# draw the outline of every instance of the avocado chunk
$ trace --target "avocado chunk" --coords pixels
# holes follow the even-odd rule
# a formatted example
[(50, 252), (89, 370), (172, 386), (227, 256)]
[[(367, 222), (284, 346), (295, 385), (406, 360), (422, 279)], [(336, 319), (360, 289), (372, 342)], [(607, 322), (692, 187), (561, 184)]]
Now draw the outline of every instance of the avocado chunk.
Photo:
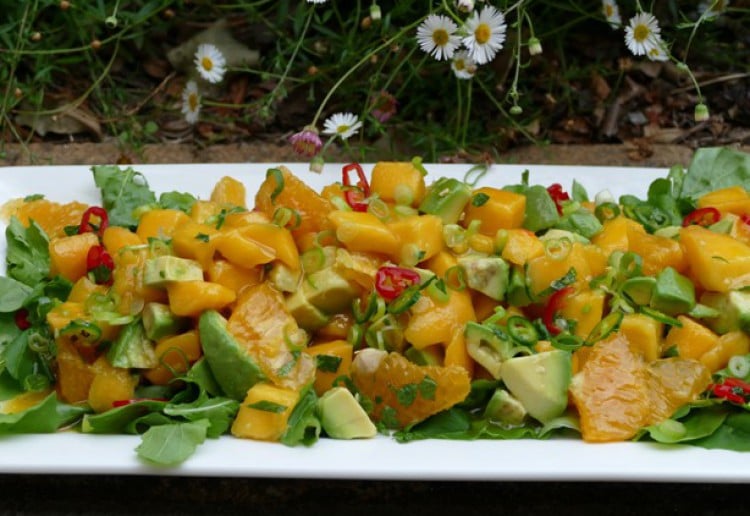
[(189, 325), (190, 319), (185, 317), (181, 317), (174, 314), (166, 304), (155, 302), (150, 302), (145, 304), (142, 314), (143, 324), (147, 338), (153, 341), (157, 341), (166, 336), (171, 335), (175, 335), (187, 329)]
[(425, 197), (419, 207), (420, 212), (437, 216), (442, 220), (443, 224), (453, 224), (457, 223), (462, 213), (472, 194), (472, 189), (468, 184), (457, 179), (442, 177), (433, 183), (429, 188)]
[(144, 269), (144, 284), (148, 286), (157, 287), (163, 287), (169, 282), (204, 280), (202, 266), (196, 261), (169, 255), (165, 255), (149, 259), (145, 262)]
[(652, 297), (650, 303), (651, 307), (669, 315), (676, 315), (682, 313), (689, 312), (694, 306), (696, 302), (695, 295), (695, 287), (690, 279), (680, 274), (673, 267), (666, 267), (657, 275)]
[(637, 305), (642, 306), (649, 306), (656, 286), (656, 279), (651, 276), (639, 276), (630, 278), (623, 282), (621, 289), (622, 293), (630, 300)]
[(519, 400), (530, 415), (541, 422), (546, 423), (562, 414), (568, 405), (568, 389), (572, 375), (572, 362), (570, 353), (562, 350), (553, 350), (531, 355), (511, 358), (502, 363), (502, 380), (512, 395)]
[(480, 324), (475, 322), (467, 322), (464, 334), (468, 354), (483, 367), (496, 379), (500, 379), (502, 364), (516, 354), (529, 352), (529, 349), (515, 346), (510, 336), (498, 327)]
[(303, 294), (310, 303), (325, 313), (331, 314), (341, 312), (349, 308), (351, 304), (358, 294), (358, 290), (345, 278), (331, 268), (325, 268), (309, 275), (303, 283), (302, 288)]
[(322, 427), (328, 436), (335, 439), (373, 438), (377, 433), (377, 429), (366, 413), (348, 389), (341, 387), (334, 387), (324, 393), (318, 401), (318, 409)]
[(718, 312), (717, 316), (705, 319), (706, 322), (713, 331), (719, 334), (723, 334), (731, 331), (742, 330), (746, 332), (750, 332), (750, 291), (738, 290), (733, 290), (725, 293), (711, 292), (706, 292), (700, 297), (701, 304), (710, 307)]
[(121, 368), (137, 368), (144, 369), (156, 367), (160, 363), (156, 355), (153, 342), (148, 339), (141, 318), (136, 318), (122, 329), (110, 348), (107, 353), (107, 359), (113, 366)]
[(465, 280), (468, 287), (474, 290), (482, 293), (495, 300), (500, 301), (504, 300), (509, 283), (510, 269), (507, 263), (501, 257), (493, 256), (467, 256), (459, 258), (458, 265), (464, 273)]
[(493, 394), (487, 404), (483, 416), (493, 421), (497, 421), (509, 425), (517, 425), (521, 424), (527, 415), (527, 411), (521, 402), (504, 389), (498, 387)]
[(523, 268), (519, 266), (512, 266), (510, 272), (509, 283), (506, 294), (507, 300), (510, 305), (518, 307), (525, 307), (532, 303), (526, 279), (526, 275)]
[(270, 272), (268, 274), (268, 279), (276, 289), (282, 292), (295, 292), (298, 288), (302, 275), (300, 270), (294, 270), (279, 262), (277, 262), (272, 265)]
[(311, 303), (306, 297), (303, 290), (301, 288), (285, 299), (287, 309), (300, 327), (311, 332), (322, 327), (329, 322), (329, 317)]
[(216, 310), (210, 310), (201, 314), (199, 321), (199, 336), (205, 357), (216, 381), (227, 396), (240, 401), (244, 399), (249, 389), (258, 382), (267, 379), (255, 360), (227, 329), (227, 321)]

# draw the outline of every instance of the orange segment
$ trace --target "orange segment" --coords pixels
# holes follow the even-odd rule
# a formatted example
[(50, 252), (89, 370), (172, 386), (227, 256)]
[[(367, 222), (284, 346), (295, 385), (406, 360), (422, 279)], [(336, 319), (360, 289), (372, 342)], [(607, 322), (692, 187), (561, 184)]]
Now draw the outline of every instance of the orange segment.
[(64, 227), (73, 226), (80, 224), (83, 213), (89, 206), (79, 202), (73, 202), (62, 204), (44, 199), (39, 199), (26, 202), (22, 199), (18, 199), (3, 206), (2, 214), (8, 216), (15, 215), (24, 226), (28, 226), (30, 218), (41, 226), (50, 239), (65, 236)]
[(371, 357), (380, 352), (373, 349), (353, 361), (351, 373), (352, 380), (361, 393), (373, 402), (372, 416), (374, 420), (383, 422), (389, 427), (403, 427), (417, 422), (448, 408), (465, 399), (470, 389), (470, 377), (466, 370), (459, 366), (420, 366), (411, 362), (402, 355), (393, 352), (384, 355), (376, 366), (372, 367)]

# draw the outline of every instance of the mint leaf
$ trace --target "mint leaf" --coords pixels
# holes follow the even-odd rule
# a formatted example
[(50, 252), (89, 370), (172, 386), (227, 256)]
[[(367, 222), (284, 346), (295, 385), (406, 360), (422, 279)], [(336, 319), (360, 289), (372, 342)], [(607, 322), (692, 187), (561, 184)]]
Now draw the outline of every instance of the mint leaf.
[(0, 277), (0, 312), (5, 313), (14, 312), (22, 307), (24, 302), (32, 290), (29, 286), (11, 278), (4, 277)]
[(158, 465), (173, 466), (182, 463), (194, 453), (198, 446), (205, 441), (210, 423), (207, 419), (192, 422), (169, 424), (150, 427), (142, 436), (142, 442), (135, 450), (141, 459)]
[(103, 206), (107, 211), (110, 225), (118, 226), (133, 227), (137, 226), (137, 221), (133, 214), (136, 208), (146, 205), (157, 203), (155, 195), (150, 189), (144, 176), (130, 167), (124, 170), (116, 166), (109, 165), (105, 166), (96, 166), (92, 167), (95, 184), (101, 191)]
[(309, 446), (317, 442), (321, 431), (321, 424), (316, 411), (318, 398), (315, 392), (312, 388), (308, 388), (304, 393), (292, 412), (287, 423), (287, 429), (280, 439), (282, 443), (288, 446), (293, 446), (299, 444), (303, 444)]
[(50, 268), (50, 259), (48, 247), (49, 240), (43, 229), (34, 220), (26, 229), (16, 217), (12, 217), (6, 229), (7, 249), (6, 263), (8, 276), (28, 286), (33, 286), (40, 282), (48, 276)]

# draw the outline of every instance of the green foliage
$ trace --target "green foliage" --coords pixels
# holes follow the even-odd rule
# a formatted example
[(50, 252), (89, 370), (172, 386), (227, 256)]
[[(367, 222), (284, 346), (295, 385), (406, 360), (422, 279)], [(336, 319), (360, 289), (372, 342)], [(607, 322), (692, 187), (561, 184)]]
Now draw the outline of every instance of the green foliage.
[[(180, 121), (181, 86), (192, 74), (185, 69), (171, 69), (164, 59), (165, 51), (175, 48), (218, 20), (225, 20), (234, 38), (244, 47), (260, 51), (260, 62), (229, 67), (229, 79), (202, 92), (201, 128), (193, 134), (209, 142), (236, 140), (261, 131), (291, 133), (310, 125), (320, 128), (322, 119), (335, 112), (352, 112), (365, 124), (353, 142), (364, 159), (375, 142), (397, 153), (408, 149), (433, 160), (447, 153), (468, 152), (537, 138), (526, 127), (545, 116), (550, 126), (563, 117), (593, 112), (592, 101), (579, 94), (579, 84), (597, 73), (615, 86), (609, 100), (615, 99), (624, 74), (617, 61), (628, 55), (621, 27), (611, 31), (603, 17), (601, 2), (592, 0), (537, 0), (476, 2), (476, 10), (490, 3), (506, 14), (507, 39), (495, 60), (478, 67), (472, 80), (457, 80), (446, 61), (438, 61), (419, 49), (415, 30), (430, 12), (447, 16), (459, 24), (469, 16), (458, 9), (454, 0), (412, 2), (360, 0), (331, 0), (318, 4), (297, 0), (223, 0), (214, 2), (182, 0), (114, 1), (29, 0), (3, 3), (4, 18), (0, 22), (0, 90), (0, 129), (6, 139), (29, 141), (34, 133), (18, 121), (19, 117), (50, 116), (83, 106), (122, 147), (139, 150), (143, 143), (174, 137), (169, 127)], [(716, 72), (742, 71), (744, 59), (725, 27), (740, 35), (748, 29), (748, 10), (734, 6), (720, 17), (701, 17), (695, 2), (677, 1), (652, 4), (672, 59), (696, 88), (698, 102), (703, 99), (687, 62), (693, 56), (708, 56)], [(622, 0), (619, 4), (625, 25), (640, 3)], [(377, 6), (382, 17), (373, 16), (372, 6)]]

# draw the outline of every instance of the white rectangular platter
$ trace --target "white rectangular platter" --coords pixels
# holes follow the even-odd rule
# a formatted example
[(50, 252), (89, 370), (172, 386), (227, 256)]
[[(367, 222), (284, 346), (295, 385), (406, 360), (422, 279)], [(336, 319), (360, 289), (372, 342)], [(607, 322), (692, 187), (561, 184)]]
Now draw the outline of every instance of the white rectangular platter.
[[(385, 436), (359, 441), (339, 441), (322, 439), (312, 447), (295, 447), (223, 437), (205, 442), (187, 462), (176, 468), (156, 468), (138, 461), (134, 450), (140, 439), (135, 436), (104, 436), (64, 432), (48, 435), (0, 436), (0, 473), (160, 475), (196, 476), (412, 480), (570, 481), (750, 482), (750, 454), (682, 446), (667, 446), (650, 443), (587, 444), (575, 439), (492, 441), (458, 441), (432, 440), (400, 444)], [(499, 186), (518, 183), (524, 170), (530, 170), (530, 183), (548, 185), (557, 181), (569, 190), (573, 178), (586, 187), (590, 195), (607, 188), (616, 196), (627, 193), (645, 196), (650, 180), (667, 175), (665, 169), (520, 165), (494, 165), (479, 183)], [(37, 193), (60, 202), (75, 200), (97, 204), (100, 200), (88, 166), (0, 168), (0, 202)], [(153, 190), (158, 192), (179, 190), (207, 198), (215, 182), (225, 174), (244, 181), (247, 187), (249, 204), (267, 169), (278, 165), (272, 164), (139, 165), (133, 167), (144, 174)], [(321, 175), (308, 172), (306, 164), (290, 164), (289, 168), (316, 189), (340, 179), (342, 165), (328, 164)], [(441, 176), (463, 177), (470, 165), (427, 165), (427, 183)], [(0, 254), (4, 259), (6, 246), (4, 237), (0, 239)], [(368, 175), (372, 165), (362, 165)]]

